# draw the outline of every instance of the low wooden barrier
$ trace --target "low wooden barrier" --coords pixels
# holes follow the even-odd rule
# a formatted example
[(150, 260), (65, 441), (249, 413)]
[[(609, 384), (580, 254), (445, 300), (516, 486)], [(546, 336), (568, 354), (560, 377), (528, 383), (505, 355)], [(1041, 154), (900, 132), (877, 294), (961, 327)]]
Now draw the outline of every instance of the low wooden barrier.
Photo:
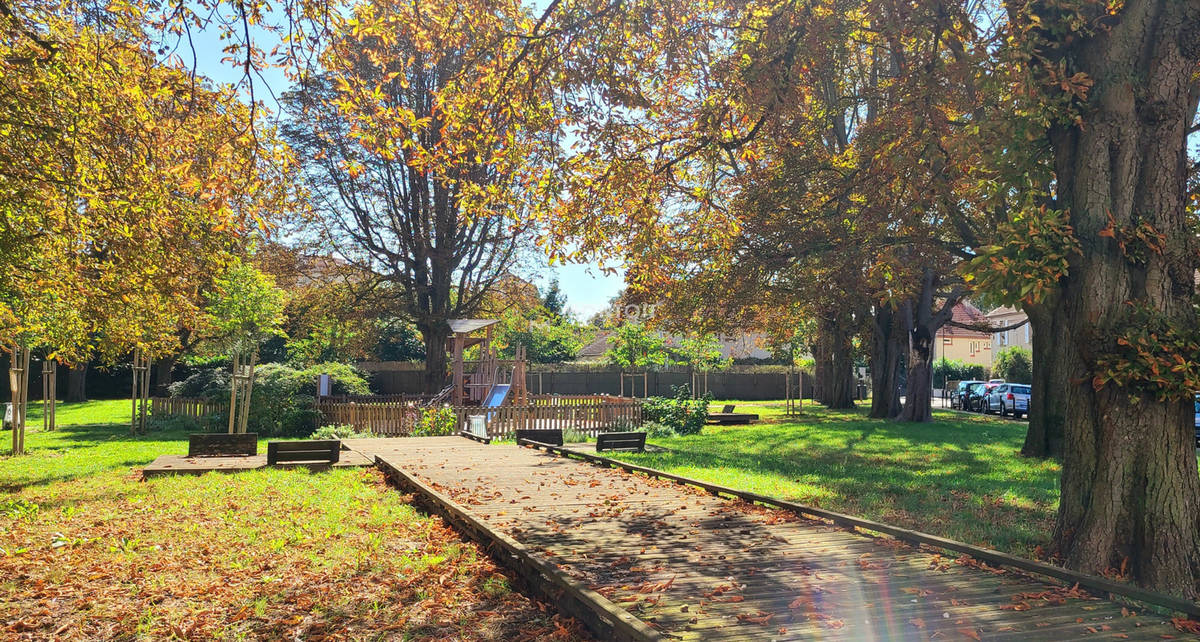
[(332, 401), (324, 398), (317, 403), (317, 409), (322, 418), (321, 423), (325, 425), (331, 424), (353, 426), (357, 432), (367, 432), (383, 436), (410, 436), (418, 424), (422, 415), (422, 408), (414, 402), (371, 402), (361, 403), (354, 401)]
[(215, 415), (225, 415), (228, 411), (228, 401), (215, 401), (195, 398), (157, 397), (151, 397), (150, 413), (154, 416), (162, 417), (169, 416), (183, 416), (198, 419)]
[[(452, 410), (456, 419), (452, 432), (469, 431), (471, 416), (483, 416), (486, 426), (486, 433), (489, 438), (511, 438), (517, 430), (568, 430), (594, 437), (600, 433), (624, 430), (642, 423), (641, 403), (636, 399), (598, 395), (558, 397), (534, 397), (528, 405), (509, 405), (492, 408), (476, 406), (441, 406)], [(351, 425), (359, 432), (369, 432), (383, 436), (410, 436), (419, 424), (422, 414), (435, 408), (424, 408), (412, 402), (344, 402), (324, 398), (316, 404), (323, 424)]]
[(848, 529), (870, 534), (880, 533), (913, 545), (962, 554), (998, 567), (1006, 567), (1062, 582), (1067, 586), (1074, 585), (1100, 597), (1117, 596), (1184, 614), (1193, 619), (1200, 618), (1200, 602), (1155, 592), (1107, 578), (1088, 574), (1043, 562), (1028, 559), (942, 537), (857, 517), (695, 479), (575, 449), (532, 441), (522, 440), (518, 445), (545, 451), (556, 456), (580, 459), (604, 467), (610, 467), (695, 487), (717, 496), (726, 496), (769, 507), (782, 509), (804, 516), (827, 521)]
[(618, 642), (650, 642), (665, 639), (662, 635), (618, 605), (559, 568), (556, 564), (536, 554), (523, 544), (494, 528), (474, 513), (411, 474), (376, 455), (375, 463), (388, 479), (405, 491), (413, 493), (417, 500), (444, 517), (459, 530), (482, 545), (496, 561), (510, 569), (521, 587), (548, 603), (552, 604), (563, 613), (579, 620), (597, 639)]

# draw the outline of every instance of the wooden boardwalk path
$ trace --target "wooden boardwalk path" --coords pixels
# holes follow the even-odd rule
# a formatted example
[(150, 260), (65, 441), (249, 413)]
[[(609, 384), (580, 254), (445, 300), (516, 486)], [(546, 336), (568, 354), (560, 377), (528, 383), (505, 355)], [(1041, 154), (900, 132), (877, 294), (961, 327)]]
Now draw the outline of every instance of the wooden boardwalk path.
[(412, 474), (486, 523), (647, 623), (665, 639), (971, 640), (1186, 639), (1163, 615), (1146, 613), (1015, 572), (990, 568), (966, 557), (942, 556), (887, 538), (876, 538), (777, 509), (715, 496), (689, 486), (597, 466), (511, 445), (486, 445), (456, 437), (346, 441), (350, 448)]

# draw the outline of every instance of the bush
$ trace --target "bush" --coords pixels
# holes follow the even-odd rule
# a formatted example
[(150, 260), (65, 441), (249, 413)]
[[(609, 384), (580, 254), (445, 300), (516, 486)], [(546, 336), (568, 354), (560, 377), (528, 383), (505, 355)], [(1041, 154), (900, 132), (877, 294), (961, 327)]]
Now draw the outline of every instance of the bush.
[(453, 409), (448, 406), (443, 406), (435, 408), (422, 408), (420, 418), (411, 436), (443, 436), (456, 434), (457, 428), (457, 417)]
[[(255, 432), (265, 436), (309, 436), (317, 426), (320, 417), (314, 406), (318, 374), (331, 374), (333, 394), (366, 394), (370, 390), (364, 376), (352, 367), (344, 364), (322, 364), (298, 371), (276, 362), (256, 366), (247, 427), (247, 432)], [(172, 397), (193, 397), (217, 401), (230, 399), (230, 374), (227, 369), (209, 368), (196, 372), (183, 381), (170, 385), (169, 390)], [(227, 422), (227, 415), (218, 419)]]
[(207, 432), (212, 431), (218, 423), (218, 418), (214, 416), (208, 416), (202, 419), (198, 419), (182, 415), (166, 415), (164, 416), (151, 416), (148, 428), (153, 431), (176, 431), (192, 433)]
[(641, 429), (646, 432), (649, 438), (665, 438), (674, 437), (678, 435), (674, 429), (670, 427), (660, 423), (652, 421), (643, 422)]
[(700, 433), (708, 418), (708, 406), (713, 397), (710, 392), (697, 399), (692, 399), (689, 386), (683, 385), (673, 388), (674, 397), (649, 397), (644, 400), (642, 407), (643, 420), (669, 429), (680, 436)]
[(953, 360), (939, 359), (934, 362), (933, 387), (938, 388), (944, 388), (946, 381), (985, 380), (988, 374), (987, 369), (981, 364), (969, 364), (960, 360)]
[(346, 439), (369, 438), (376, 437), (375, 433), (367, 432), (359, 432), (351, 425), (331, 425), (320, 426), (310, 437), (312, 439)]
[(302, 393), (316, 397), (317, 391), (318, 379), (321, 374), (330, 374), (331, 382), (330, 395), (370, 395), (371, 391), (365, 374), (348, 364), (329, 362), (315, 365), (295, 372), (295, 376), (300, 380)]
[(1011, 346), (996, 354), (993, 370), (994, 377), (1004, 378), (1007, 382), (1027, 384), (1032, 383), (1032, 355), (1029, 350), (1016, 346)]

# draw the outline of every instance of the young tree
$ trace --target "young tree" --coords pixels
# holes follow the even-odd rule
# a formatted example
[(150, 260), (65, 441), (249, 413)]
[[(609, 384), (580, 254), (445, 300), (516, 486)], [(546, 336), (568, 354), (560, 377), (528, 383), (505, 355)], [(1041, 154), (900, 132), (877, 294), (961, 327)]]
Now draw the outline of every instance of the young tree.
[(671, 366), (670, 354), (661, 333), (650, 329), (639, 323), (623, 323), (615, 328), (615, 330), (608, 338), (609, 347), (605, 354), (606, 361), (626, 372), (645, 372), (646, 370)]
[(1006, 382), (1028, 384), (1032, 381), (1032, 353), (1028, 350), (1015, 345), (999, 351), (995, 354), (992, 369), (992, 377), (1003, 378)]
[(460, 2), (413, 3), (407, 0), (379, 0), (356, 5), (346, 25), (339, 29), (321, 57), (321, 70), (284, 99), (291, 122), (284, 131), (305, 162), (305, 175), (312, 188), (321, 222), (320, 232), (344, 260), (360, 271), (362, 286), (387, 285), (379, 291), (415, 324), (426, 342), (425, 390), (435, 392), (445, 384), (448, 319), (477, 315), (491, 290), (513, 269), (529, 237), (530, 225), (555, 198), (544, 155), (554, 150), (557, 125), (547, 107), (549, 90), (535, 72), (542, 59), (523, 50), (509, 30), (530, 26), (530, 15), (516, 3), (473, 2), (468, 10)]
[(0, 339), (39, 345), (59, 359), (81, 364), (90, 359), (113, 362), (135, 347), (157, 356), (177, 349), (175, 327), (198, 313), (198, 289), (225, 259), (285, 207), (287, 188), (280, 168), (287, 159), (268, 130), (250, 132), (250, 110), (230, 91), (214, 89), (172, 61), (161, 61), (143, 33), (121, 16), (100, 27), (69, 3), (59, 12), (43, 13), (41, 27), (31, 32), (10, 14), (1, 21), (0, 122), (0, 247)]

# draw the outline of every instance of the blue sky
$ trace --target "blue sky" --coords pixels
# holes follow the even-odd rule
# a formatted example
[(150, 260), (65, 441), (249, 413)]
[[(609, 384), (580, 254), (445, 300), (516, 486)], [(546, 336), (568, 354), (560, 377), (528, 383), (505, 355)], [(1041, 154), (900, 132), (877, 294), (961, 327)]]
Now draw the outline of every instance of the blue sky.
[[(542, 287), (555, 277), (559, 278), (561, 290), (567, 295), (568, 308), (582, 321), (596, 313), (607, 308), (609, 300), (616, 296), (624, 286), (624, 271), (619, 268), (615, 274), (606, 274), (594, 263), (584, 264), (550, 265), (543, 257), (533, 257), (528, 262), (539, 274), (522, 275)], [(220, 60), (225, 56), (215, 29), (193, 32), (193, 43), (195, 48), (198, 72), (218, 83), (242, 83), (243, 77), (242, 70)], [(263, 72), (261, 78), (255, 78), (255, 93), (257, 98), (273, 111), (277, 111), (275, 102), (271, 94), (280, 95), (290, 86), (279, 69), (268, 69)], [(190, 61), (191, 51), (184, 46), (179, 52), (185, 61)]]

